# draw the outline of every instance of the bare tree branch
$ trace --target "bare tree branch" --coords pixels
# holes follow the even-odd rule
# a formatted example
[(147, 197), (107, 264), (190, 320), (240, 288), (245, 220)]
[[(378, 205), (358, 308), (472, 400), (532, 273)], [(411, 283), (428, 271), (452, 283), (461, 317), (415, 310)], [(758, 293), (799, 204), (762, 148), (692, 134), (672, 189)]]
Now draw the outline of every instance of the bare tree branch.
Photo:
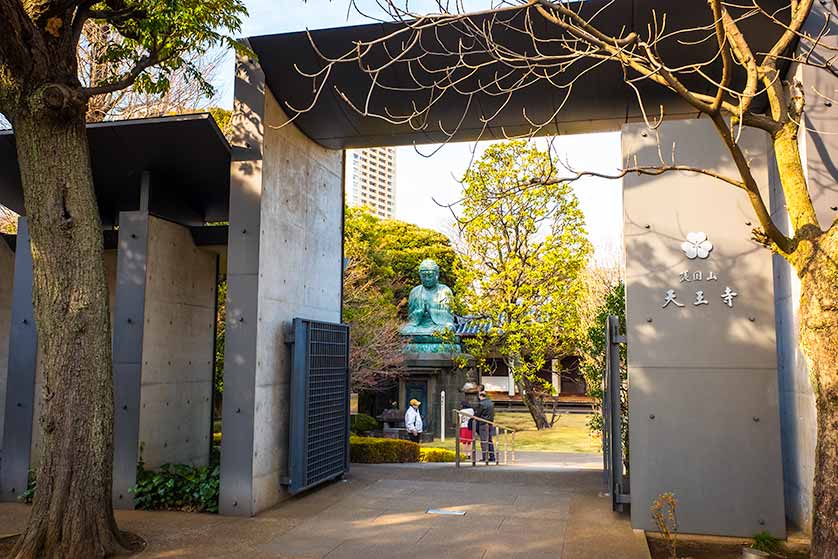
[[(395, 0), (379, 0), (377, 4), (399, 24), (383, 36), (358, 42), (341, 55), (325, 55), (310, 35), (310, 42), (325, 64), (306, 75), (312, 80), (314, 92), (310, 106), (289, 108), (293, 118), (313, 108), (335, 74), (332, 70), (343, 64), (353, 64), (370, 77), (370, 85), (363, 102), (336, 88), (337, 95), (356, 113), (421, 130), (429, 128), (432, 112), (449, 95), (463, 96), (467, 101), (458, 124), (452, 129), (438, 126), (448, 139), (455, 138), (475, 98), (497, 100), (482, 118), (486, 130), (516, 94), (538, 83), (549, 83), (559, 100), (557, 110), (544, 120), (522, 115), (531, 126), (528, 136), (544, 133), (568, 101), (576, 84), (590, 72), (609, 62), (620, 66), (648, 126), (654, 130), (666, 116), (663, 107), (647, 108), (643, 88), (650, 83), (667, 89), (698, 112), (710, 116), (741, 176), (732, 178), (707, 170), (662, 160), (654, 165), (628, 165), (611, 179), (631, 172), (650, 175), (673, 171), (702, 173), (744, 190), (761, 225), (757, 236), (784, 254), (794, 251), (800, 239), (819, 229), (811, 201), (801, 191), (806, 181), (783, 180), (784, 192), (801, 207), (795, 212), (793, 236), (784, 235), (773, 221), (738, 141), (744, 126), (765, 130), (776, 143), (796, 134), (800, 119), (779, 72), (784, 59), (832, 67), (832, 58), (825, 61), (812, 56), (812, 45), (819, 45), (826, 31), (813, 38), (801, 29), (813, 7), (813, 0), (790, 1), (785, 10), (769, 13), (755, 0), (709, 0), (707, 22), (670, 27), (666, 13), (651, 12), (646, 28), (605, 31), (597, 22), (613, 1), (589, 11), (586, 3), (568, 3), (555, 0), (507, 0), (494, 10), (466, 13), (461, 2), (436, 1), (440, 13), (428, 15), (415, 14)], [(777, 25), (777, 38), (766, 52), (756, 52), (743, 32), (743, 23), (754, 18)], [(409, 93), (414, 101), (411, 109), (403, 114), (371, 104), (376, 90)], [(673, 46), (712, 45), (712, 49), (695, 50), (699, 55), (670, 65), (663, 53), (671, 52)], [(798, 55), (790, 51), (799, 39), (811, 46)], [(395, 68), (412, 79), (407, 85), (393, 77)], [(603, 176), (592, 172), (561, 178), (572, 181), (584, 176)], [(427, 94), (423, 103), (417, 94)]]
[(407, 372), (404, 364), (403, 341), (399, 333), (398, 316), (393, 308), (393, 314), (388, 314), (388, 309), (376, 302), (373, 297), (377, 292), (374, 278), (370, 277), (368, 268), (350, 259), (344, 273), (343, 301), (346, 308), (351, 309), (353, 334), (350, 338), (350, 371), (353, 390), (370, 390), (375, 391), (388, 389)]
[[(153, 117), (174, 113), (181, 113), (207, 108), (213, 104), (214, 97), (207, 97), (202, 81), (194, 79), (191, 72), (197, 73), (207, 82), (212, 81), (224, 57), (224, 52), (220, 51), (214, 55), (191, 54), (184, 58), (187, 63), (167, 74), (168, 88), (164, 93), (157, 94), (138, 91), (133, 87), (93, 96), (88, 101), (87, 119), (92, 122), (114, 119)], [(118, 34), (111, 25), (90, 20), (85, 23), (82, 39), (79, 44), (78, 57), (79, 78), (83, 86), (89, 87), (94, 84), (109, 83), (126, 71), (123, 65), (104, 60), (107, 46), (120, 40)]]
[(154, 52), (141, 58), (136, 65), (120, 78), (112, 82), (106, 84), (90, 87), (83, 88), (82, 92), (85, 97), (89, 98), (97, 95), (101, 95), (118, 91), (126, 88), (132, 85), (141, 74), (147, 69), (164, 61), (166, 59), (160, 57), (158, 52)]

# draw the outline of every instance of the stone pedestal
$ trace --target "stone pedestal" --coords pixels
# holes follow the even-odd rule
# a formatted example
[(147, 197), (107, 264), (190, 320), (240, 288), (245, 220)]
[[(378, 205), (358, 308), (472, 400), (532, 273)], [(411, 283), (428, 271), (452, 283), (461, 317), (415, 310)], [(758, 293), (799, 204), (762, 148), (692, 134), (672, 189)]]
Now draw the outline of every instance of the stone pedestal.
[(440, 427), (441, 393), (445, 391), (445, 436), (454, 436), (456, 427), (452, 415), (454, 409), (458, 409), (460, 401), (465, 397), (462, 389), (467, 380), (467, 369), (458, 368), (455, 360), (463, 358), (463, 354), (443, 353), (405, 353), (405, 364), (408, 372), (399, 382), (399, 407), (406, 410), (410, 399), (415, 398), (422, 402), (420, 409), (423, 419), (425, 432), (437, 437), (441, 436)]

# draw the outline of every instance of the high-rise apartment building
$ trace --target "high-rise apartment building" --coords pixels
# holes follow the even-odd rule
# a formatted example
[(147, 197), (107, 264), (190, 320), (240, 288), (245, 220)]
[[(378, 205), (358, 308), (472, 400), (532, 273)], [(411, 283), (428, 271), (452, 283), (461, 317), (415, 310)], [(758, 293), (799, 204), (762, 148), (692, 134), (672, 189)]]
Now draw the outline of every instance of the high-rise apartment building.
[(373, 214), (383, 218), (393, 218), (395, 214), (395, 187), (396, 153), (395, 148), (371, 148), (347, 151), (347, 204), (355, 206), (367, 206)]

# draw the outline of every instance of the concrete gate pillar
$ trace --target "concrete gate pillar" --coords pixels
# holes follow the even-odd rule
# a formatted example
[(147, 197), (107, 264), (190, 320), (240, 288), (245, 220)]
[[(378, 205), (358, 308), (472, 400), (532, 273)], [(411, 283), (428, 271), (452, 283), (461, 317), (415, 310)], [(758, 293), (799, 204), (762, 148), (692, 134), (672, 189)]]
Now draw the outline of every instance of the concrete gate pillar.
[(302, 134), (285, 115), (266, 84), (263, 72), (256, 61), (240, 57), (237, 61), (234, 102), (228, 252), (228, 288), (223, 411), (220, 510), (222, 514), (250, 516), (277, 503), (287, 494), (282, 484), (288, 473), (288, 446), (290, 367), (287, 329), (295, 317), (334, 322), (340, 321), (342, 268), (343, 175), (342, 152), (322, 148)]
[[(781, 538), (785, 533), (774, 320), (774, 300), (770, 253), (749, 239), (757, 221), (743, 192), (707, 176), (687, 173), (667, 173), (656, 177), (629, 175), (624, 178), (624, 192), (630, 424), (632, 524), (635, 528), (654, 529), (648, 508), (660, 493), (673, 492), (678, 500), (679, 530), (686, 533), (750, 536), (763, 530)], [(678, 164), (697, 166), (738, 178), (735, 168), (709, 120), (668, 121), (658, 129), (662, 153), (670, 155), (674, 143)], [(623, 127), (623, 160), (653, 165), (659, 160), (655, 134), (639, 124)], [(767, 135), (747, 128), (740, 139), (759, 184), (768, 190)]]
[(8, 362), (8, 356), (12, 298), (15, 253), (2, 237), (0, 240), (0, 460), (2, 460), (4, 415)]
[(195, 246), (188, 228), (137, 211), (121, 213), (114, 311), (114, 336), (113, 351), (115, 398), (114, 455), (114, 506), (133, 509), (133, 496), (128, 490), (135, 485), (137, 462), (141, 457), (148, 469), (167, 463), (202, 465), (208, 464), (211, 444), (211, 410), (218, 255)]
[(25, 490), (27, 486), (33, 427), (37, 345), (32, 298), (32, 262), (28, 229), (26, 218), (19, 218), (17, 239), (14, 260), (7, 363), (5, 390), (5, 402), (2, 445), (2, 454), (0, 458), (0, 501), (15, 501)]

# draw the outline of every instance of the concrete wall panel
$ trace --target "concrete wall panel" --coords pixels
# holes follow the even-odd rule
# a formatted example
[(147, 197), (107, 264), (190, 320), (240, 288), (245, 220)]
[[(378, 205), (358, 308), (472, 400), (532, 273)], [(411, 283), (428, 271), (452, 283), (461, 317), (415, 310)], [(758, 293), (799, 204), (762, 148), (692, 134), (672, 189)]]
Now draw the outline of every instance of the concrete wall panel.
[(321, 148), (302, 134), (293, 124), (282, 126), (288, 119), (264, 84), (264, 74), (256, 62), (241, 56), (237, 61), (233, 125), (228, 276), (228, 318), (225, 355), (224, 435), (222, 443), (220, 507), (222, 514), (252, 515), (273, 505), (286, 495), (282, 483), (287, 471), (289, 411), (290, 353), (284, 336), (294, 317), (331, 321), (340, 320), (342, 264), (342, 153)]
[[(730, 518), (736, 519), (735, 532), (744, 535), (767, 531), (773, 534), (784, 534), (785, 526), (783, 514), (776, 514), (781, 476), (779, 460), (767, 465), (762, 458), (766, 455), (780, 457), (778, 401), (775, 392), (769, 388), (776, 374), (776, 369), (752, 369), (746, 370), (631, 367), (632, 413), (640, 416), (633, 419), (631, 438), (632, 465), (631, 476), (633, 498), (644, 499), (636, 502), (641, 528), (654, 529), (649, 513), (649, 503), (644, 498), (657, 496), (640, 491), (653, 486), (658, 492), (671, 491), (677, 496), (679, 525), (682, 532), (709, 534), (731, 534)], [(731, 405), (730, 399), (719, 395), (735, 394), (748, 395), (736, 405)], [(644, 406), (642, 413), (635, 407), (636, 402)]]
[(204, 465), (208, 464), (211, 432), (212, 364), (214, 347), (215, 298), (217, 255), (196, 247), (188, 228), (151, 216), (149, 224), (146, 282), (145, 322), (143, 346), (139, 440), (143, 448), (143, 459), (148, 467), (157, 467), (164, 463), (181, 463)]
[[(632, 362), (634, 366), (683, 367), (703, 366), (724, 367), (774, 367), (776, 362), (773, 326), (772, 283), (768, 253), (748, 239), (755, 220), (747, 198), (728, 185), (707, 177), (683, 174), (670, 174), (659, 178), (630, 176), (624, 179), (626, 196), (625, 231), (627, 271), (632, 288), (631, 306), (641, 314), (630, 326)], [(736, 171), (728, 157), (713, 150), (720, 141), (709, 136), (708, 122), (696, 120), (663, 127), (663, 152), (670, 153), (673, 139), (664, 133), (683, 127), (683, 133), (677, 133), (676, 151), (679, 164), (705, 165), (736, 177)], [(640, 154), (644, 162), (653, 163), (657, 155), (654, 134), (640, 136), (638, 125), (624, 128), (624, 151)], [(679, 248), (689, 232), (706, 232), (714, 247), (710, 258), (689, 260)], [(759, 179), (766, 177), (765, 138), (750, 138), (745, 143), (755, 148), (748, 152)], [(682, 282), (679, 275), (684, 272), (701, 272), (704, 279), (709, 272), (715, 272), (719, 280)], [(721, 293), (729, 286), (739, 294), (734, 300), (735, 312), (722, 305)], [(671, 304), (663, 310), (666, 289), (674, 289), (683, 308)], [(697, 289), (704, 290), (708, 305), (693, 306)], [(696, 335), (683, 336), (683, 327), (688, 322)]]
[[(756, 220), (744, 193), (707, 176), (684, 173), (670, 173), (655, 177), (631, 175), (624, 177), (624, 192), (631, 457), (632, 522), (637, 528), (652, 529), (648, 506), (658, 494), (672, 490), (679, 499), (680, 531), (745, 536), (766, 529), (779, 536), (784, 534), (774, 323), (773, 283), (770, 253), (749, 239)], [(737, 178), (735, 168), (709, 120), (665, 122), (658, 131), (662, 153), (671, 154), (674, 145), (677, 163), (705, 168)], [(626, 125), (623, 130), (623, 159), (651, 165), (658, 161), (657, 136), (640, 125)], [(740, 138), (758, 182), (768, 188), (767, 138), (761, 133), (746, 130)], [(681, 247), (689, 233), (705, 232), (714, 246), (708, 258), (688, 259)], [(737, 293), (732, 307), (723, 303), (722, 294), (727, 286)], [(665, 308), (667, 290), (674, 290), (682, 307), (670, 304)], [(709, 303), (695, 305), (698, 290)], [(708, 280), (708, 272), (714, 272), (718, 280)], [(692, 281), (681, 281), (684, 271)]]
[(141, 381), (143, 338), (145, 323), (145, 295), (148, 253), (149, 214), (145, 211), (120, 212), (117, 264), (113, 329), (113, 362), (115, 409), (114, 434), (113, 503), (116, 508), (133, 509), (133, 498), (129, 491), (136, 483), (136, 474), (139, 455), (139, 427), (141, 412)]
[(286, 331), (294, 317), (336, 322), (340, 320), (342, 221), (342, 153), (319, 147), (292, 126), (278, 128), (287, 118), (269, 91), (265, 98), (266, 131), (264, 141), (263, 186), (261, 213), (259, 304), (259, 324), (257, 347), (253, 476), (254, 480), (253, 506), (256, 511), (269, 507), (282, 497), (281, 478), (287, 476), (289, 407), (290, 351), (284, 340)]

